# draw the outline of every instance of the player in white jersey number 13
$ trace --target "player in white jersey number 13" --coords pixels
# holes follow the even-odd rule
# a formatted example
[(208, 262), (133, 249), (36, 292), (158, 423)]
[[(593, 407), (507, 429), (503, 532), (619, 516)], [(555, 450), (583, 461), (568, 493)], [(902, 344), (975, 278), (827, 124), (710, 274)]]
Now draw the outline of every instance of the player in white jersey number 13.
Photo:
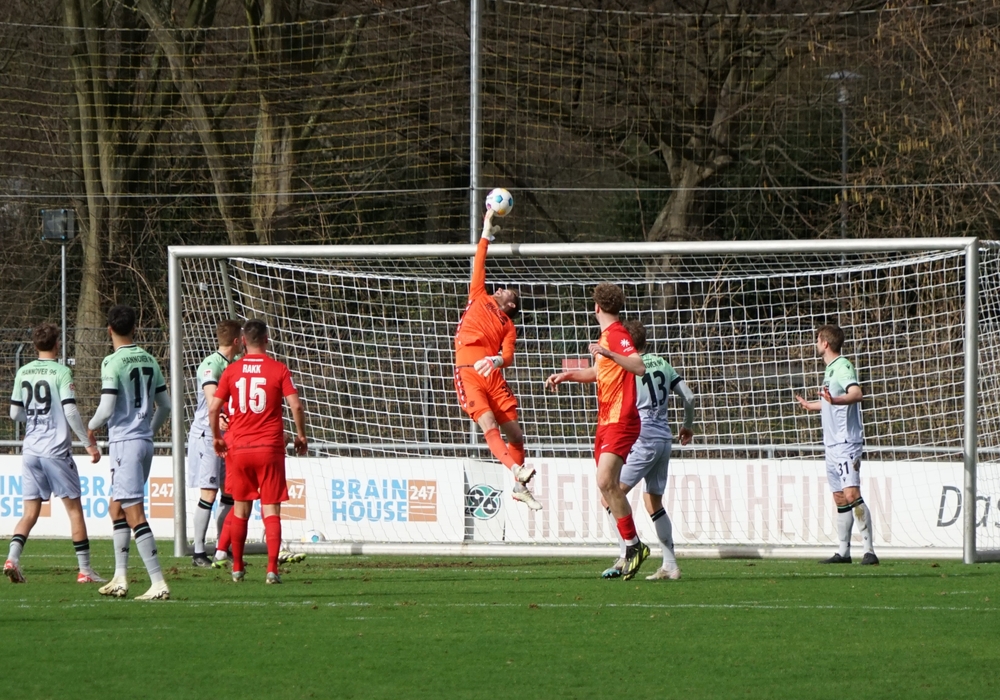
[[(670, 364), (663, 357), (647, 352), (647, 330), (640, 321), (631, 319), (623, 322), (646, 368), (645, 374), (636, 377), (636, 402), (641, 422), (641, 431), (628, 454), (619, 476), (621, 490), (627, 494), (641, 481), (645, 481), (644, 502), (662, 549), (662, 565), (646, 580), (675, 580), (680, 578), (680, 570), (675, 559), (671, 520), (663, 505), (663, 495), (666, 488), (673, 436), (668, 419), (668, 401), (671, 391), (682, 399), (684, 410), (684, 422), (679, 431), (680, 444), (688, 445), (693, 437), (694, 394)], [(619, 536), (619, 559), (603, 573), (602, 578), (619, 578), (625, 561), (626, 544)], [(608, 510), (613, 525), (616, 521)]]
[(854, 521), (858, 523), (864, 549), (862, 565), (877, 565), (879, 561), (873, 550), (873, 529), (871, 511), (860, 494), (860, 467), (864, 440), (861, 413), (862, 392), (854, 365), (840, 353), (845, 339), (844, 331), (835, 325), (822, 325), (817, 330), (816, 349), (826, 365), (823, 384), (820, 390), (818, 400), (810, 401), (798, 394), (794, 396), (805, 410), (821, 412), (828, 481), (838, 511), (837, 528), (839, 543), (838, 553), (820, 563), (835, 564), (851, 564), (850, 540)]

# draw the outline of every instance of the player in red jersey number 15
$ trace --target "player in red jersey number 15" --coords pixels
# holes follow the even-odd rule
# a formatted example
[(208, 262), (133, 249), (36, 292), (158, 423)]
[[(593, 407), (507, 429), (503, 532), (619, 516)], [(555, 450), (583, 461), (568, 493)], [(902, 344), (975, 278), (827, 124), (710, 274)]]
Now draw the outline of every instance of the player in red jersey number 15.
[[(285, 440), (282, 403), (287, 402), (295, 423), (294, 449), (297, 455), (306, 454), (308, 444), (305, 432), (305, 412), (287, 366), (267, 355), (268, 335), (265, 322), (251, 319), (243, 325), (244, 357), (226, 367), (219, 379), (218, 386), (209, 406), (209, 418), (216, 454), (226, 458), (226, 489), (234, 498), (230, 530), (233, 558), (232, 580), (241, 581), (245, 574), (245, 565), (242, 558), (253, 501), (260, 499), (268, 554), (267, 583), (279, 583), (278, 562), (281, 540), (280, 506), (288, 497), (285, 470)], [(224, 440), (221, 433), (220, 414), (223, 406), (229, 404), (229, 426)]]

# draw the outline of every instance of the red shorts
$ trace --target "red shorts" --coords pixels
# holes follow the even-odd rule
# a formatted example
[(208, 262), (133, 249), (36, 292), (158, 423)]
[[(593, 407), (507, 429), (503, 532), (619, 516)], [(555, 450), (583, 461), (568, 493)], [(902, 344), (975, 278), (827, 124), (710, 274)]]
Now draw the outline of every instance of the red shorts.
[(595, 462), (599, 462), (602, 453), (609, 453), (619, 456), (623, 461), (627, 458), (632, 446), (640, 434), (641, 422), (633, 425), (618, 423), (599, 425), (596, 431), (594, 452)]
[(496, 369), (488, 377), (484, 377), (470, 367), (455, 368), (454, 381), (461, 407), (475, 422), (487, 411), (492, 411), (499, 425), (517, 420), (518, 402), (507, 384), (501, 371)]
[(256, 450), (252, 449), (236, 450), (230, 449), (226, 456), (226, 490), (235, 500), (242, 501), (260, 500), (262, 504), (275, 504), (289, 500), (285, 471), (285, 452), (271, 449)]

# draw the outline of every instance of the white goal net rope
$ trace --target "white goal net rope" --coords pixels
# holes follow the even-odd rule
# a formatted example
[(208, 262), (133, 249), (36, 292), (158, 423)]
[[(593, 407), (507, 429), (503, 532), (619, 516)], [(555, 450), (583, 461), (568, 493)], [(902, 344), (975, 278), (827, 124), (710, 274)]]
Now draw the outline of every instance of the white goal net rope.
[[(875, 515), (876, 547), (947, 548), (961, 547), (966, 265), (964, 251), (743, 255), (574, 255), (570, 245), (565, 254), (545, 256), (490, 255), (486, 284), (518, 287), (523, 300), (515, 362), (504, 374), (519, 401), (529, 463), (539, 470), (532, 487), (545, 509), (531, 514), (508, 497), (512, 479), (493, 460), (477, 428), (459, 408), (453, 381), (453, 334), (468, 295), (471, 246), (460, 257), (182, 258), (177, 261), (181, 286), (186, 425), (196, 402), (195, 367), (215, 349), (214, 326), (222, 317), (263, 318), (271, 328), (272, 352), (290, 366), (307, 411), (311, 455), (288, 461), (292, 500), (286, 509), (285, 536), (336, 542), (499, 542), (593, 544), (613, 541), (593, 476), (592, 445), (597, 400), (592, 385), (565, 385), (555, 394), (542, 386), (549, 373), (589, 362), (587, 347), (598, 335), (591, 296), (595, 283), (611, 280), (626, 289), (625, 317), (639, 318), (648, 328), (651, 350), (666, 357), (696, 393), (696, 439), (688, 449), (676, 445), (665, 499), (679, 545), (760, 548), (825, 546), (834, 540), (834, 512), (824, 471), (819, 414), (803, 412), (793, 395), (816, 398), (824, 369), (815, 349), (815, 328), (834, 322), (846, 331), (844, 354), (856, 364), (865, 396), (863, 407), (866, 441), (861, 488)], [(984, 245), (980, 252), (980, 379), (979, 548), (1000, 550), (1000, 526), (994, 502), (1000, 487), (997, 395), (1000, 372), (1000, 252)], [(679, 401), (672, 416), (675, 433), (681, 417)], [(640, 486), (631, 497), (641, 516)]]

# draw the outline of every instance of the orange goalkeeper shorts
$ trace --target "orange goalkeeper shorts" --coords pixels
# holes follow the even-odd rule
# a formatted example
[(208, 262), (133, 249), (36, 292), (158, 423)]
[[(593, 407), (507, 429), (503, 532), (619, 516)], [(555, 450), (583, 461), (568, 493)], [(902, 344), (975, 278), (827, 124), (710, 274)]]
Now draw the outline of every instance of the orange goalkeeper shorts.
[(518, 402), (505, 380), (500, 370), (494, 370), (489, 377), (483, 377), (471, 367), (456, 367), (454, 375), (455, 386), (462, 410), (477, 422), (484, 413), (491, 411), (500, 425), (518, 419)]

